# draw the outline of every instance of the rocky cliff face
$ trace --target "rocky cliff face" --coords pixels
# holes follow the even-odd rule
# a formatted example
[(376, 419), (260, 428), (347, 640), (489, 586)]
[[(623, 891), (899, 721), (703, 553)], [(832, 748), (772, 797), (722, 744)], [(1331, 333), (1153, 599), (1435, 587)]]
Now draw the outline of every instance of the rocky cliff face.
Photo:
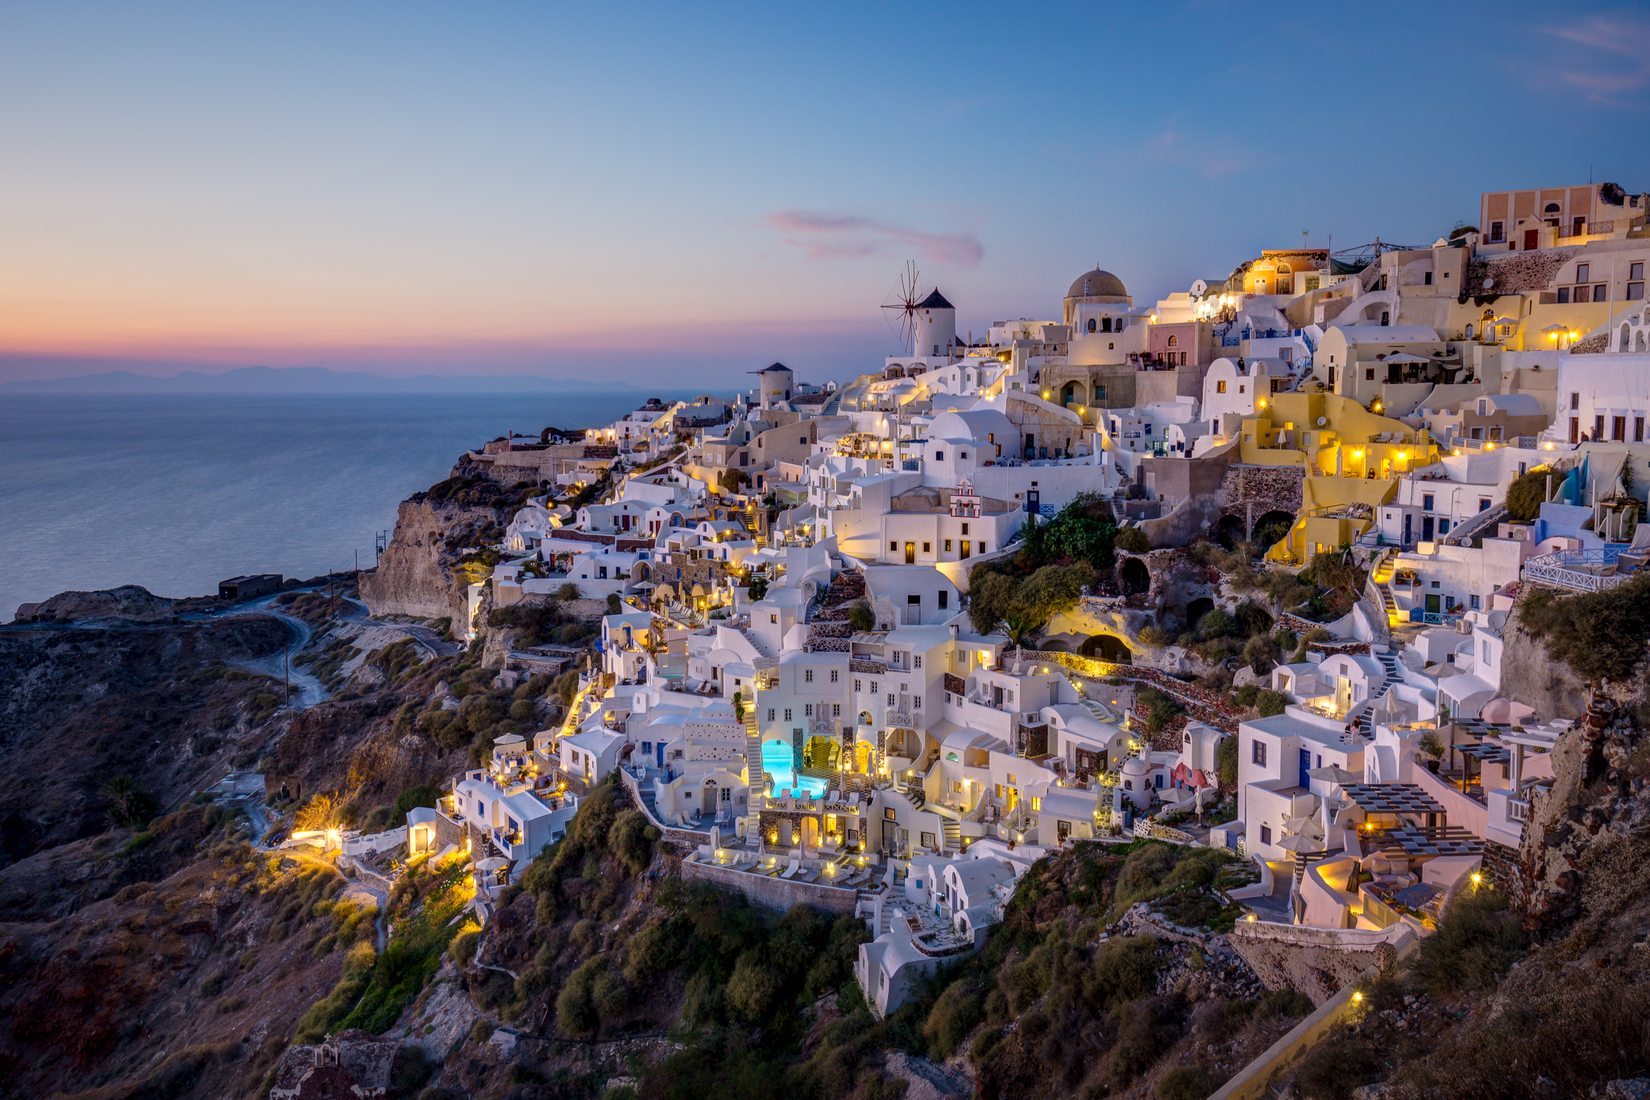
[(1533, 708), (1538, 715), (1570, 715), (1582, 713), (1588, 703), (1584, 686), (1568, 667), (1552, 659), (1542, 642), (1522, 627), (1515, 616), (1510, 616), (1504, 633), (1505, 648), (1501, 668), (1501, 688), (1510, 698)]
[(360, 593), (374, 616), (397, 615), (431, 618), (457, 616), (461, 610), (456, 583), (448, 571), (449, 557), (446, 547), (450, 523), (430, 501), (415, 499), (401, 503), (393, 536), (376, 569), (361, 576)]

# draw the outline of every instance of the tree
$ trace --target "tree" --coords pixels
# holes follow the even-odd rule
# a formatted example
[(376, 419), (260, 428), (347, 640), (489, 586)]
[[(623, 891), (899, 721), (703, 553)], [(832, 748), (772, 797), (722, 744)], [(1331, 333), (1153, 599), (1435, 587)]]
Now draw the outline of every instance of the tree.
[(1505, 502), (1509, 518), (1517, 522), (1529, 522), (1539, 515), (1540, 507), (1546, 498), (1548, 477), (1554, 473), (1549, 467), (1540, 466), (1528, 471), (1513, 481), (1508, 487)]
[(1055, 615), (1076, 605), (1084, 587), (1094, 582), (1094, 570), (1086, 562), (1073, 565), (1049, 565), (1039, 569), (1022, 582), (994, 570), (977, 568), (971, 577), (970, 616), (973, 624), (982, 634), (1001, 630), (1017, 648), (1043, 628)]
[(104, 793), (109, 802), (107, 813), (111, 821), (118, 826), (135, 830), (143, 829), (159, 810), (158, 801), (135, 780), (127, 776), (119, 775), (111, 778), (104, 786)]
[(332, 795), (323, 793), (312, 797), (294, 816), (294, 829), (302, 831), (324, 831), (338, 827), (342, 819), (342, 807)]
[(848, 611), (848, 622), (855, 631), (864, 632), (874, 630), (876, 623), (875, 615), (866, 603), (856, 603)]
[(1229, 735), (1220, 740), (1217, 749), (1217, 764), (1220, 790), (1224, 793), (1231, 793), (1236, 791), (1238, 776), (1238, 737)]

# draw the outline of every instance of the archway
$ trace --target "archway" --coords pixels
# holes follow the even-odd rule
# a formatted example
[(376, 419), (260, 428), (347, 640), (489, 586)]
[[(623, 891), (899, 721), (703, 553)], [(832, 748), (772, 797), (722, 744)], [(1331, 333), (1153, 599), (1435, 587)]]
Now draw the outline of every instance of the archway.
[(1187, 605), (1185, 613), (1186, 631), (1195, 632), (1198, 624), (1208, 613), (1214, 609), (1214, 602), (1212, 598), (1200, 597), (1190, 601)]
[(1091, 636), (1081, 645), (1080, 650), (1081, 655), (1119, 664), (1132, 664), (1132, 651), (1124, 639), (1112, 634), (1101, 633)]
[(1151, 584), (1150, 570), (1141, 558), (1129, 557), (1121, 562), (1118, 569), (1119, 582), (1125, 595), (1139, 595), (1149, 591)]
[(854, 758), (854, 770), (860, 774), (870, 774), (872, 766), (872, 759), (874, 747), (869, 740), (860, 740), (855, 743), (853, 752)]
[(1277, 510), (1264, 513), (1256, 521), (1251, 532), (1251, 541), (1262, 548), (1267, 548), (1286, 538), (1295, 518), (1292, 513)]
[(1222, 517), (1216, 525), (1214, 532), (1216, 541), (1225, 549), (1233, 549), (1244, 540), (1245, 532), (1243, 520), (1237, 516), (1228, 514)]
[(1072, 381), (1067, 383), (1060, 389), (1060, 404), (1067, 406), (1084, 403), (1083, 383)]
[(840, 744), (834, 737), (816, 735), (809, 738), (804, 749), (804, 767), (836, 771), (839, 762)]

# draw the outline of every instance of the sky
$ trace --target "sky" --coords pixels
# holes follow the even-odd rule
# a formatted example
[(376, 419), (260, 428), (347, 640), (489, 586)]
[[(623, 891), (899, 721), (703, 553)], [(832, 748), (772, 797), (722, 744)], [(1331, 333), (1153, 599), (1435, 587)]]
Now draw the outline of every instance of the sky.
[(882, 310), (907, 259), (956, 304), (964, 333), (1008, 317), (1055, 317), (1068, 283), (1096, 263), (1121, 275), (1139, 303), (1229, 270), (1262, 248), (1389, 241), (1422, 245), (1476, 214), (1480, 191), (1604, 180), (1650, 189), (1650, 9), (1511, 3), (1250, 6), (1233, 4), (805, 5), (477, 3), (0, 3), (0, 380), (126, 368), (149, 374), (244, 365), (319, 366), (393, 374), (472, 373), (730, 382), (777, 358), (807, 379), (850, 378), (899, 348)]

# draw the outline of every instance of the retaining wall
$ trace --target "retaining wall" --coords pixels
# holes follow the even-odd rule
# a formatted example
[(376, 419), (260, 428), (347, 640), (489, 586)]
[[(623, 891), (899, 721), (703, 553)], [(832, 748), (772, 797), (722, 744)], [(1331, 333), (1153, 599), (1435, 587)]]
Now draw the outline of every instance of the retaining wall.
[(759, 875), (704, 863), (684, 862), (681, 867), (684, 877), (702, 879), (724, 889), (740, 893), (754, 905), (782, 912), (800, 904), (833, 913), (853, 916), (859, 894), (853, 889)]

